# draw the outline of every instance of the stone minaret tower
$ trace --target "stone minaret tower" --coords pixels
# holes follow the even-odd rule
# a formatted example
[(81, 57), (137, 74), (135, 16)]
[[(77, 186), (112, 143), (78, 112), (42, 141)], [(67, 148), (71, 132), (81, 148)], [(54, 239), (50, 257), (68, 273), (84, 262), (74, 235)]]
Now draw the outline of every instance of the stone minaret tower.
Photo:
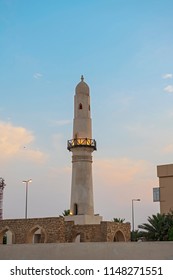
[(96, 151), (96, 141), (92, 137), (92, 125), (91, 121), (90, 100), (89, 89), (88, 85), (84, 81), (83, 75), (81, 77), (81, 81), (76, 87), (74, 99), (74, 110), (73, 133), (73, 139), (68, 141), (68, 150), (72, 152), (72, 174), (71, 195), (70, 216), (65, 220), (74, 220), (76, 224), (91, 224), (100, 223), (101, 217), (97, 215), (94, 215), (93, 189), (92, 172), (92, 154), (95, 149)]

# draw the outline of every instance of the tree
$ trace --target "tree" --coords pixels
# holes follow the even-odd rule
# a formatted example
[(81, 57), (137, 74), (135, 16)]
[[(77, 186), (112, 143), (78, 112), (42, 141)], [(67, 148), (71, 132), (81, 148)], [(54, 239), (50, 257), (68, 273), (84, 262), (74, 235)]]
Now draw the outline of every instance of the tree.
[(168, 231), (168, 239), (169, 241), (173, 241), (173, 225)]
[(0, 179), (0, 187), (2, 187), (2, 189), (6, 186), (5, 181), (1, 176)]
[(156, 215), (152, 215), (152, 217), (148, 217), (148, 223), (143, 223), (143, 224), (138, 226), (138, 228), (144, 230), (140, 232), (144, 235), (142, 236), (146, 238), (146, 240), (160, 241), (164, 241), (169, 240), (172, 238), (172, 230), (171, 230), (173, 227), (173, 212), (171, 212), (166, 215), (167, 214), (163, 214), (157, 213)]
[(62, 216), (69, 216), (70, 214), (70, 209), (66, 209), (68, 210), (64, 210), (64, 213), (63, 211)]
[(113, 218), (113, 222), (119, 223), (123, 223), (125, 221), (124, 217), (123, 219), (119, 218)]

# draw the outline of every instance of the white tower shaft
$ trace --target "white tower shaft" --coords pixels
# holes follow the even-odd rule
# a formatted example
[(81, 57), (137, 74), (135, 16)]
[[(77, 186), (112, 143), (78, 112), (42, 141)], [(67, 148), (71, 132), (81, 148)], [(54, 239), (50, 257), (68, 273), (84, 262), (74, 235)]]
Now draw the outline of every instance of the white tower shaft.
[(93, 150), (92, 149), (84, 148), (83, 148), (82, 152), (81, 149), (77, 147), (73, 153), (72, 160), (72, 175), (71, 196), (71, 200), (70, 213), (74, 215), (94, 215), (93, 194), (92, 170), (92, 158), (91, 154)]

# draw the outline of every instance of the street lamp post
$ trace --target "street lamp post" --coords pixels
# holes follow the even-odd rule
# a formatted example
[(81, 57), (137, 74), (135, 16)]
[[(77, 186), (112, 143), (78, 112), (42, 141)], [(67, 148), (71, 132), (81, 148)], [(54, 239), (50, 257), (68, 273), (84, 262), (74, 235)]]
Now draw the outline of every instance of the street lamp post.
[(28, 179), (30, 180), (23, 180), (23, 183), (27, 184), (26, 185), (26, 197), (25, 210), (25, 219), (27, 219), (27, 210), (28, 196), (28, 186), (31, 181), (32, 183), (32, 179)]
[(134, 201), (140, 201), (140, 199), (132, 199), (132, 240), (133, 242), (134, 232), (134, 226), (135, 228), (134, 221)]

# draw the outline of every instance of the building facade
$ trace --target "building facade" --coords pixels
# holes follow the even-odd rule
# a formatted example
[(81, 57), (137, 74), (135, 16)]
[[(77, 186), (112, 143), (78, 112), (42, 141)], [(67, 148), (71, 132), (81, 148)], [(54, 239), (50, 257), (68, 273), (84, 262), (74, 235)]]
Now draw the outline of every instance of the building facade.
[(73, 221), (68, 222), (62, 217), (50, 217), (46, 218), (22, 219), (16, 219), (0, 220), (0, 244), (3, 244), (3, 240), (5, 235), (7, 237), (6, 244), (43, 243), (58, 243), (81, 242), (125, 242), (130, 241), (130, 223), (117, 223), (105, 221), (99, 224), (95, 224), (75, 225)]
[(169, 164), (165, 165), (161, 165), (157, 166), (157, 175), (159, 178), (159, 193), (160, 209), (160, 213), (162, 214), (166, 214), (173, 210), (173, 164)]

